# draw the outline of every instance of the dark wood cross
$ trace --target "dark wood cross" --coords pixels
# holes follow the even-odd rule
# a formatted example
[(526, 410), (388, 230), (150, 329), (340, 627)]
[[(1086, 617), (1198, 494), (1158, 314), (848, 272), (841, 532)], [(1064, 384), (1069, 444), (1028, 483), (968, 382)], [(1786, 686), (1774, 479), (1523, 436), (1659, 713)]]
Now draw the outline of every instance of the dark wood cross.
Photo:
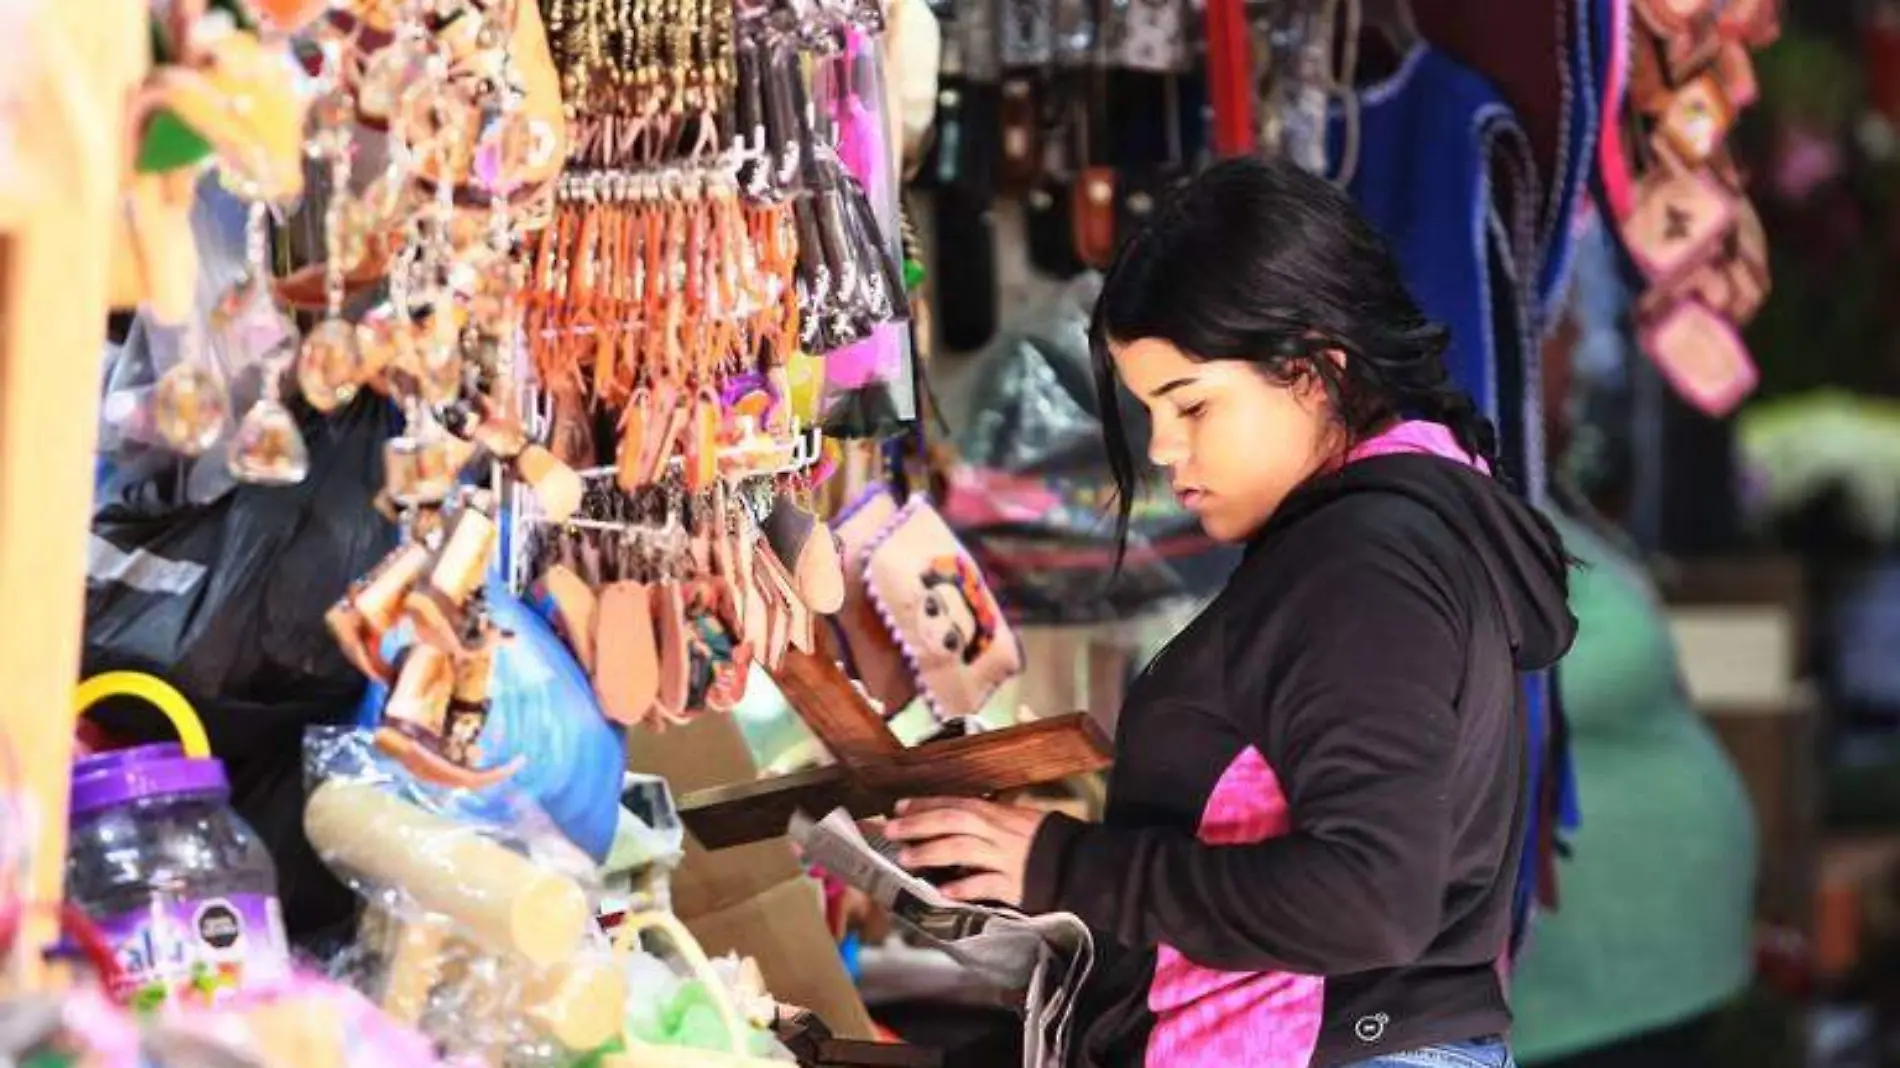
[(706, 849), (719, 849), (784, 835), (795, 810), (819, 818), (841, 806), (860, 818), (888, 815), (897, 799), (924, 796), (986, 796), (1100, 771), (1110, 764), (1110, 747), (1102, 731), (1087, 714), (1072, 713), (1002, 729), (905, 747), (875, 708), (828, 655), (790, 650), (773, 677), (783, 695), (836, 760), (832, 765), (761, 780), (695, 791), (680, 798), (677, 807), (686, 826)]

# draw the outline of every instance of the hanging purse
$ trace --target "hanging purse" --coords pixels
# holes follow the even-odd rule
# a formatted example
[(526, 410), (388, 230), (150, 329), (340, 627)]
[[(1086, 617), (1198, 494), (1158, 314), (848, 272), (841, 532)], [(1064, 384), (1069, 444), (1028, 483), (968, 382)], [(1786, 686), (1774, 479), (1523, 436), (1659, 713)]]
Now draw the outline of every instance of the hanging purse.
[[(1126, 165), (1117, 168), (1113, 193), (1116, 207), (1113, 234), (1114, 245), (1131, 240), (1148, 225), (1156, 212), (1189, 173), (1184, 159), (1180, 122), (1179, 91), (1177, 76), (1170, 74), (1160, 78), (1160, 119), (1167, 145), (1167, 157), (1163, 162)], [(1120, 77), (1150, 83), (1151, 76), (1128, 74)]]
[(1681, 396), (1706, 414), (1718, 418), (1726, 416), (1752, 391), (1759, 377), (1756, 367), (1732, 322), (1693, 298), (1678, 304), (1648, 324), (1641, 332), (1643, 347)]
[(1112, 166), (1095, 166), (1084, 169), (1079, 176), (1071, 196), (1072, 229), (1076, 254), (1085, 265), (1098, 270), (1106, 270), (1112, 261), (1116, 250), (1116, 225), (1119, 201), (1116, 193), (1117, 173)]
[(1644, 179), (1639, 185), (1635, 210), (1621, 225), (1623, 240), (1632, 258), (1652, 284), (1665, 289), (1684, 276), (1689, 269), (1707, 259), (1736, 221), (1736, 198), (1707, 175), (1660, 170)]
[(882, 705), (886, 716), (898, 714), (917, 694), (917, 685), (904, 660), (903, 653), (868, 590), (866, 578), (869, 548), (899, 513), (899, 506), (889, 493), (881, 488), (871, 491), (847, 508), (836, 521), (836, 532), (841, 542), (846, 591), (844, 606), (833, 619), (852, 676), (859, 680), (866, 694)]
[(878, 532), (867, 546), (863, 577), (868, 596), (896, 640), (917, 689), (939, 721), (974, 716), (1005, 681), (1021, 672), (1023, 665), (1021, 646), (975, 561), (923, 495), (914, 495)]
[(1055, 60), (1055, 0), (1000, 0), (1001, 25), (999, 38), (1000, 64), (1005, 72), (1044, 68)]
[(1038, 139), (1040, 129), (1037, 79), (1025, 72), (1006, 77), (1000, 88), (1000, 131), (999, 190), (1007, 195), (1019, 194), (1034, 185), (1042, 171), (1042, 147)]
[(1078, 256), (1074, 230), (1072, 200), (1075, 188), (1073, 180), (1054, 176), (1047, 176), (1024, 197), (1025, 221), (1025, 239), (1029, 261), (1036, 270), (1053, 278), (1067, 280), (1088, 268)]
[(1688, 168), (1699, 167), (1709, 160), (1723, 144), (1733, 124), (1735, 110), (1714, 73), (1706, 73), (1693, 78), (1674, 90), (1660, 115), (1651, 143), (1661, 152), (1666, 152)]
[(1079, 106), (1076, 128), (1081, 165), (1070, 200), (1071, 225), (1076, 255), (1087, 266), (1100, 270), (1108, 268), (1116, 249), (1116, 171), (1108, 162), (1110, 149), (1109, 138), (1103, 136), (1108, 129), (1107, 68), (1099, 55), (1086, 76), (1087, 91)]
[(1105, 47), (1111, 64), (1122, 69), (1159, 74), (1177, 74), (1189, 69), (1191, 58), (1191, 38), (1188, 32), (1185, 0), (1119, 0), (1108, 5), (1104, 26)]

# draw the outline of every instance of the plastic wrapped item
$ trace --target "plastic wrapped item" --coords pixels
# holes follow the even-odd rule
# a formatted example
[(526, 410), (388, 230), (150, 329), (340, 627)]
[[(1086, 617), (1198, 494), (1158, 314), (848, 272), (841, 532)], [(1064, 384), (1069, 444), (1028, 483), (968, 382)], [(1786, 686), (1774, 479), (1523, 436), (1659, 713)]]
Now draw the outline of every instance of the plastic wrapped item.
[[(542, 807), (566, 836), (596, 861), (606, 858), (619, 821), (620, 775), (625, 765), (624, 732), (601, 714), (592, 685), (567, 648), (538, 612), (508, 592), (503, 582), (491, 577), (484, 601), (495, 624), (511, 637), (497, 649), (491, 682), (489, 715), (478, 741), (486, 764), (499, 767), (520, 758), (524, 764), (513, 780)], [(388, 688), (372, 681), (357, 709), (356, 723), (373, 728), (380, 716)], [(386, 636), (384, 654), (391, 663), (412, 637), (406, 623)]]
[(305, 749), (312, 785), (304, 826), (316, 851), (369, 905), (358, 948), (336, 966), (378, 997), (384, 1011), (415, 1025), (450, 1053), (506, 1063), (541, 1063), (591, 1051), (614, 1037), (624, 1008), (625, 988), (593, 920), (594, 868), (522, 790), (512, 781), (478, 792), (445, 789), (417, 781), (376, 749), (368, 731), (314, 731)]
[[(1208, 540), (1196, 520), (1161, 485), (1137, 497), (1122, 574), (1114, 579), (1114, 483), (1107, 464), (1087, 337), (1088, 314), (1100, 287), (1100, 276), (1086, 273), (1024, 318), (1021, 324), (982, 353), (968, 420), (954, 441), (961, 461), (951, 470), (942, 512), (979, 562), (1010, 617), (1027, 624), (1087, 624), (1123, 620), (1209, 596), (1223, 581), (1239, 555)], [(1145, 457), (1148, 425), (1141, 407), (1125, 397), (1121, 419), (1135, 457)]]
[(631, 913), (671, 910), (671, 876), (683, 860), (685, 832), (666, 782), (657, 776), (629, 773), (624, 776), (618, 827), (609, 854), (599, 867), (604, 890), (597, 911), (604, 925), (612, 926)]
[(480, 792), (446, 789), (418, 781), (375, 748), (369, 731), (314, 730), (306, 744), (306, 767), (313, 785), (305, 816), (305, 829), (321, 857), (370, 903), (396, 915), (433, 914), (448, 917), (462, 935), (486, 950), (515, 954), (541, 965), (573, 953), (589, 931), (589, 893), (595, 889), (594, 866), (516, 783), (505, 783)]
[(796, 1062), (772, 1034), (777, 1005), (765, 990), (756, 965), (729, 955), (716, 962), (708, 960), (689, 932), (667, 912), (646, 912), (627, 918), (614, 934), (617, 959), (627, 985), (627, 1006), (621, 1047), (603, 1061), (613, 1068), (740, 1068)]

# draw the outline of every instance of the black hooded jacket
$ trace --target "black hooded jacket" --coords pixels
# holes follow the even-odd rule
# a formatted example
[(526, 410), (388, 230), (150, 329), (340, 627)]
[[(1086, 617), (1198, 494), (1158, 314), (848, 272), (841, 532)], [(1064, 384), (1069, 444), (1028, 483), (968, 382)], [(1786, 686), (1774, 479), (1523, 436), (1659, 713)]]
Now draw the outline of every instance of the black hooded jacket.
[(1253, 541), (1222, 594), (1154, 660), (1130, 689), (1120, 718), (1108, 810), (1101, 826), (1051, 816), (1038, 833), (1029, 858), (1025, 906), (1032, 911), (1073, 911), (1097, 931), (1103, 955), (1081, 1001), (1078, 1043), (1086, 1066), (1328, 1068), (1392, 1052), (1505, 1033), (1510, 1019), (1497, 968), (1510, 934), (1513, 893), (1528, 809), (1528, 738), (1518, 673), (1551, 666), (1569, 647), (1576, 625), (1567, 608), (1566, 556), (1553, 529), (1491, 477), (1451, 460), (1416, 454), (1367, 458), (1314, 481), (1290, 496)]

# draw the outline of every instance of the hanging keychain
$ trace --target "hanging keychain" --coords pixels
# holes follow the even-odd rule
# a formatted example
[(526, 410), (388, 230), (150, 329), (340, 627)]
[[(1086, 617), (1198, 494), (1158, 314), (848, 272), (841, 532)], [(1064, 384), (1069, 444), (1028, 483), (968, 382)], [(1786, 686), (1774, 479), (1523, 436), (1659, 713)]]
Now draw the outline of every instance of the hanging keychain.
[(322, 267), (325, 317), (306, 337), (297, 358), (297, 378), (305, 400), (319, 412), (331, 412), (350, 401), (367, 377), (355, 327), (343, 318), (346, 273), (358, 259), (347, 246), (343, 205), (348, 201), (352, 148), (347, 127), (337, 126), (321, 131), (314, 146), (330, 164), (323, 220), (325, 259)]

